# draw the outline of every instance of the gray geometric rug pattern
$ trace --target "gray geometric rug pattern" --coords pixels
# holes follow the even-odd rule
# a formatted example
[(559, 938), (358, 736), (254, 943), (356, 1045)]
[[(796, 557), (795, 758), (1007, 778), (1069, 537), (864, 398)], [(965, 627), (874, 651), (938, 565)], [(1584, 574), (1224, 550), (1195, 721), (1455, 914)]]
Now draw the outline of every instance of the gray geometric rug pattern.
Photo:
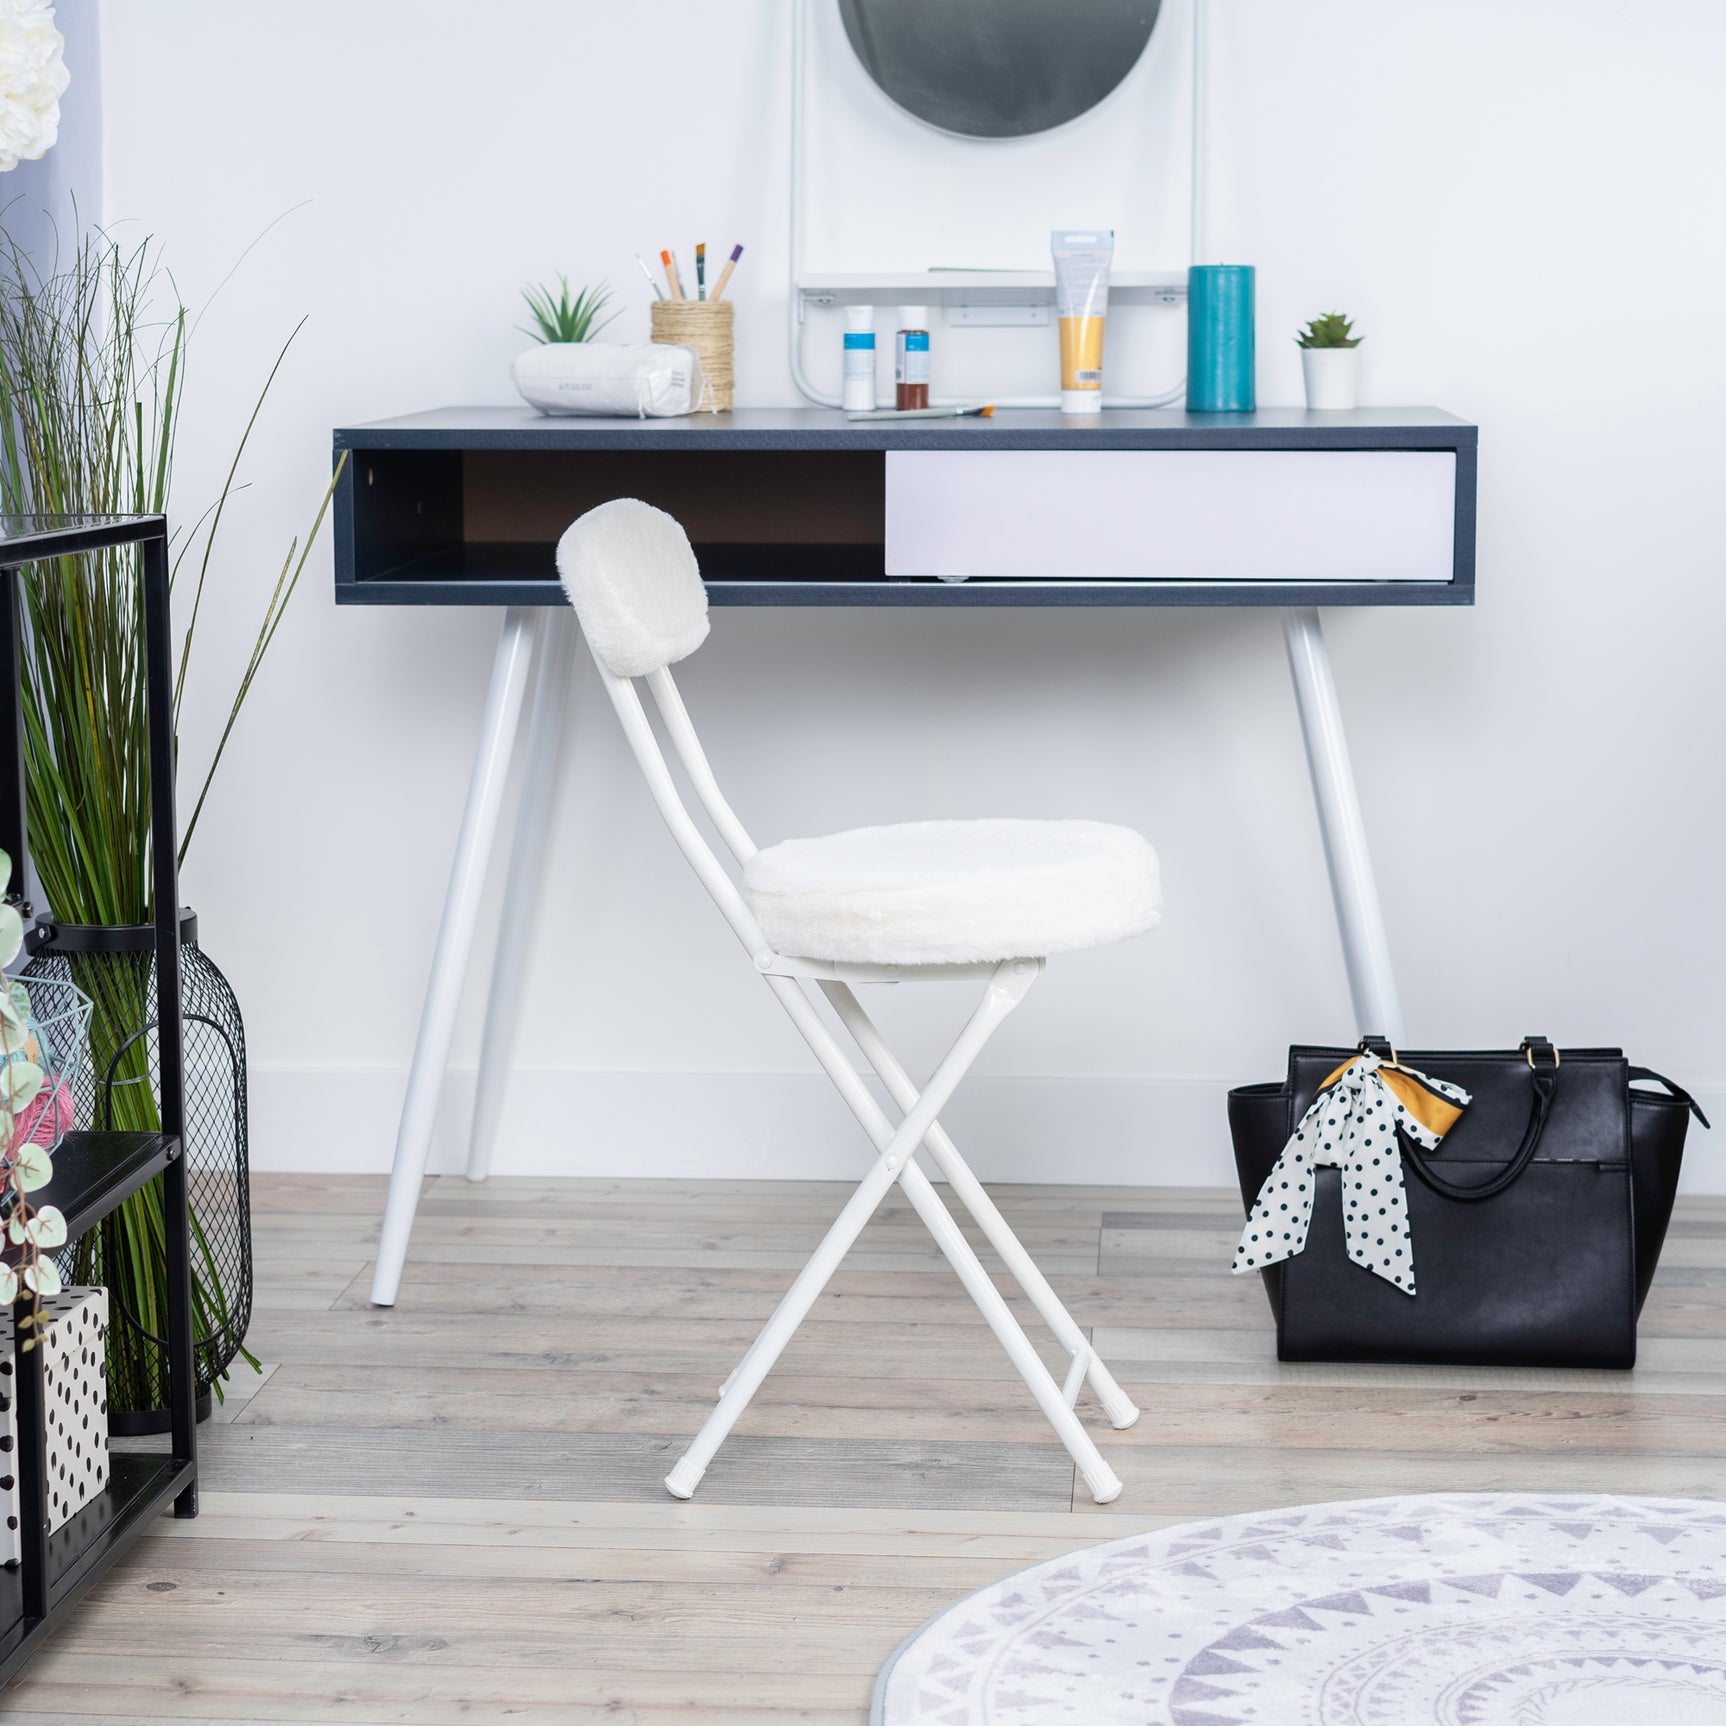
[(1019, 1573), (977, 1593), (926, 1624), (899, 1649), (877, 1683), (871, 1719), (878, 1726), (1634, 1726), (1722, 1726), (1726, 1721), (1726, 1504), (1603, 1495), (1423, 1495), (1331, 1504), (1205, 1521), (1100, 1545)]

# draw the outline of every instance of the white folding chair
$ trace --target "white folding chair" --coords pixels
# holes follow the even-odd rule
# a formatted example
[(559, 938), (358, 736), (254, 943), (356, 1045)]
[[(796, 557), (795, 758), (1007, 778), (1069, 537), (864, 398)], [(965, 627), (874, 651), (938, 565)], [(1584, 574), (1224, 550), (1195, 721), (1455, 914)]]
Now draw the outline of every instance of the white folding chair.
[[(877, 1158), (724, 1386), (714, 1410), (664, 1484), (680, 1500), (691, 1497), (716, 1452), (891, 1186), (899, 1183), (1066, 1447), (1098, 1504), (1113, 1501), (1122, 1486), (1074, 1411), (1087, 1380), (1115, 1428), (1129, 1427), (1139, 1416), (936, 1120), (993, 1031), (1030, 990), (1048, 955), (1148, 931), (1161, 919), (1157, 859), (1145, 839), (1127, 829), (1082, 821), (957, 821), (870, 828), (758, 850), (722, 795), (667, 667), (699, 647), (708, 632), (706, 596), (688, 539), (673, 517), (627, 498), (592, 509), (564, 533), (558, 566), (602, 678), (664, 821), (754, 964), (875, 1146)], [(852, 993), (856, 984), (967, 979), (984, 982), (983, 999), (920, 1092)], [(922, 1147), (1071, 1358), (1064, 1384), (1057, 1384), (915, 1158)], [(680, 796), (636, 687), (645, 678), (675, 755), (715, 831), (743, 869), (741, 888), (710, 848)], [(896, 1125), (881, 1109), (805, 990), (818, 986), (901, 1113)]]

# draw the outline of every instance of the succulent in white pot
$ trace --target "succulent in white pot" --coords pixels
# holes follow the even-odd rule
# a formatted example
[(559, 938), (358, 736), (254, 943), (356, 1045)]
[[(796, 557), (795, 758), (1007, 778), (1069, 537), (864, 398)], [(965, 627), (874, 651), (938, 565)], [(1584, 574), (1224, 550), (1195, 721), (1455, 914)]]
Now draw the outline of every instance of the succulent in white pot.
[(620, 310), (603, 319), (598, 316), (611, 299), (609, 284), (604, 282), (581, 289), (572, 296), (567, 279), (559, 273), (556, 297), (548, 285), (530, 284), (521, 291), (532, 315), (534, 328), (522, 328), (521, 332), (540, 344), (585, 343), (619, 316)]
[(1358, 350), (1361, 338), (1352, 334), (1352, 321), (1341, 313), (1331, 313), (1312, 319), (1296, 339), (1301, 350), (1307, 407), (1314, 411), (1339, 411), (1353, 409), (1358, 403)]
[(559, 273), (555, 293), (549, 284), (529, 284), (521, 290), (532, 316), (533, 327), (517, 327), (536, 344), (515, 360), (511, 373), (517, 389), (529, 403), (543, 411), (576, 411), (557, 399), (556, 382), (568, 365), (581, 372), (581, 356), (571, 350), (583, 348), (621, 313), (616, 311), (601, 319), (600, 314), (612, 297), (608, 283), (584, 287), (572, 293), (566, 277)]

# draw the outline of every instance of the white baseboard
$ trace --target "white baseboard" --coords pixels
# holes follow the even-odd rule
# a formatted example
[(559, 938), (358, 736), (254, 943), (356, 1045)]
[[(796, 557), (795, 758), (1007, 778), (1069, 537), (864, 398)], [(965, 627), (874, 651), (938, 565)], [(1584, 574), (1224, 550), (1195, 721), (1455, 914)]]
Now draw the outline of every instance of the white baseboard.
[[(823, 1075), (807, 1073), (682, 1073), (524, 1070), (514, 1074), (494, 1153), (493, 1173), (854, 1180), (870, 1154), (867, 1142)], [(1113, 1184), (1221, 1184), (1233, 1179), (1220, 1081), (972, 1076), (948, 1112), (946, 1124), (985, 1179)], [(390, 1168), (405, 1072), (254, 1068), (251, 1074), (252, 1163), (259, 1170), (382, 1172)], [(432, 1173), (461, 1172), (475, 1081), (472, 1069), (450, 1073), (430, 1153)]]
[[(523, 1070), (514, 1074), (494, 1155), (493, 1174), (854, 1180), (869, 1152), (866, 1141), (823, 1076), (805, 1073), (722, 1073)], [(1235, 1180), (1225, 1115), (1223, 1078), (976, 1076), (969, 1078), (945, 1118), (956, 1140), (983, 1179), (1009, 1182), (1229, 1186)], [(406, 1072), (376, 1069), (336, 1070), (253, 1066), (250, 1075), (253, 1168), (261, 1171), (386, 1172), (390, 1167)], [(431, 1173), (461, 1173), (475, 1077), (470, 1069), (451, 1072), (434, 1136)], [(1710, 1136), (1693, 1127), (1683, 1191), (1726, 1194), (1726, 1157), (1711, 1155)], [(1726, 1089), (1698, 1093), (1703, 1109), (1726, 1125)]]

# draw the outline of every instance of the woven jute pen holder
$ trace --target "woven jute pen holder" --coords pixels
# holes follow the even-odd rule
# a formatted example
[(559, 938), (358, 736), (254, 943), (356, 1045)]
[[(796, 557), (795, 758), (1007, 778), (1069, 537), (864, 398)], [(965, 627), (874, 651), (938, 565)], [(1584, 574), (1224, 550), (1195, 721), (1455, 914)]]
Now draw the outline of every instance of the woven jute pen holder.
[(700, 407), (729, 412), (733, 405), (733, 302), (727, 301), (662, 300), (651, 303), (651, 339), (656, 343), (693, 346), (699, 356), (706, 385)]

